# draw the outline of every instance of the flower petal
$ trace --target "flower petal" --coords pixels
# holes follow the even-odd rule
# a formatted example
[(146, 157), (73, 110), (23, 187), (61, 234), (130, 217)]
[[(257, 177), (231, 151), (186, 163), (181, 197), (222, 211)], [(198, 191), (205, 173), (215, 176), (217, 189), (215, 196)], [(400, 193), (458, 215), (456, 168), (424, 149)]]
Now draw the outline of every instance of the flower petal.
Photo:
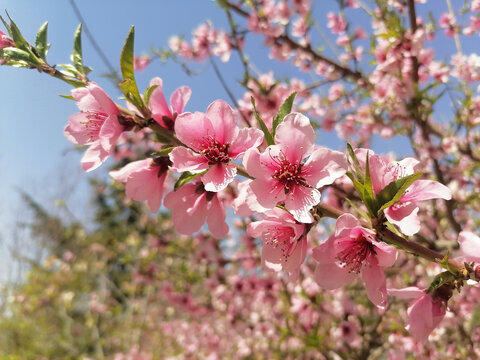
[(206, 191), (215, 192), (221, 191), (227, 187), (233, 180), (237, 173), (237, 168), (223, 164), (221, 164), (211, 166), (207, 172), (202, 177), (202, 182), (204, 183)]

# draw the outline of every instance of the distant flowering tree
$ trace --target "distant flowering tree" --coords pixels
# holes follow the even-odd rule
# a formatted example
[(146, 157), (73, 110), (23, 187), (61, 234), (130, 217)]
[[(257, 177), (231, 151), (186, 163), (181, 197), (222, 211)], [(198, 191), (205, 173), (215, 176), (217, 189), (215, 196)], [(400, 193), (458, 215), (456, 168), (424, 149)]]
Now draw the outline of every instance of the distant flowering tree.
[[(162, 204), (171, 211), (171, 225), (182, 235), (193, 235), (199, 252), (191, 264), (195, 272), (204, 262), (210, 271), (198, 274), (197, 288), (180, 293), (167, 281), (160, 286), (153, 276), (162, 259), (137, 268), (129, 281), (151, 285), (163, 300), (191, 316), (167, 321), (168, 313), (161, 313), (163, 331), (176, 339), (183, 355), (209, 358), (286, 355), (308, 358), (366, 358), (378, 347), (392, 358), (451, 356), (457, 345), (458, 355), (480, 356), (477, 344), (480, 326), (474, 316), (480, 309), (468, 294), (475, 293), (480, 276), (479, 217), (480, 132), (479, 55), (462, 53), (461, 38), (478, 34), (480, 4), (476, 1), (453, 7), (449, 0), (445, 12), (437, 19), (427, 15), (437, 2), (405, 0), (367, 2), (337, 0), (337, 12), (322, 13), (323, 4), (302, 0), (216, 0), (227, 16), (230, 29), (216, 29), (210, 21), (193, 30), (193, 38), (171, 37), (168, 50), (159, 50), (141, 58), (134, 56), (134, 27), (129, 33), (120, 57), (121, 81), (119, 85), (127, 105), (116, 104), (97, 84), (89, 80), (81, 49), (81, 26), (75, 34), (72, 62), (59, 70), (47, 63), (46, 23), (40, 30), (34, 46), (26, 41), (14, 21), (4, 22), (8, 35), (0, 31), (0, 58), (3, 65), (33, 68), (73, 85), (72, 96), (80, 111), (69, 118), (64, 135), (75, 144), (89, 145), (81, 162), (85, 171), (95, 170), (112, 154), (125, 165), (109, 172), (114, 179), (125, 184), (126, 198), (146, 202), (151, 212), (163, 214)], [(166, 102), (161, 78), (154, 78), (141, 95), (133, 72), (144, 68), (156, 57), (172, 58), (188, 67), (209, 58), (232, 103), (214, 99), (205, 112), (184, 110), (193, 91), (187, 86), (179, 87)], [(247, 56), (250, 37), (261, 37), (271, 59), (291, 64), (292, 76), (288, 81), (277, 79), (273, 73), (258, 74)], [(225, 83), (215, 57), (227, 63), (233, 54), (240, 56), (243, 94), (236, 98)], [(396, 154), (378, 155), (371, 148), (379, 141), (386, 142), (400, 138), (410, 156), (399, 161)], [(335, 150), (316, 144), (317, 133), (345, 141), (346, 146)], [(436, 41), (451, 41), (457, 50), (441, 61), (436, 58)], [(215, 239), (232, 238), (245, 246), (221, 253), (226, 243), (201, 234), (206, 225)], [(150, 355), (135, 348), (114, 359), (148, 359)], [(354, 296), (356, 278), (365, 283), (366, 295)], [(401, 313), (407, 326), (396, 326), (392, 319)], [(93, 312), (102, 313), (103, 309), (92, 296)], [(236, 347), (225, 346), (218, 338), (227, 336)], [(225, 315), (231, 328), (213, 317)], [(309, 74), (315, 81), (306, 84), (301, 74)], [(326, 325), (332, 317), (337, 319), (333, 331)], [(412, 300), (411, 305), (399, 304), (395, 298)], [(323, 48), (318, 31), (330, 48)], [(337, 291), (328, 296), (321, 288)], [(276, 272), (276, 277), (259, 270)], [(125, 152), (125, 142), (133, 148)], [(403, 327), (414, 337), (410, 340)]]

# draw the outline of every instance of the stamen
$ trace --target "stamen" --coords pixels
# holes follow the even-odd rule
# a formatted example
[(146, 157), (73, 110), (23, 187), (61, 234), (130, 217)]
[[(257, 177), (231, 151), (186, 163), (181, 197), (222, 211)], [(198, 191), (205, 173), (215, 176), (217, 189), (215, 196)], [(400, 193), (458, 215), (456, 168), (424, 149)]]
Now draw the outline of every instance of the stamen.
[(218, 164), (223, 163), (227, 163), (230, 161), (230, 157), (228, 153), (229, 143), (223, 144), (219, 143), (214, 136), (208, 135), (203, 138), (201, 145), (203, 149), (201, 152), (207, 159), (210, 165)]
[(94, 141), (98, 139), (100, 130), (108, 116), (107, 114), (101, 112), (87, 111), (86, 114), (86, 121), (81, 122), (85, 127), (87, 133), (89, 137), (89, 141)]
[(292, 241), (292, 238), (294, 238), (295, 234), (292, 228), (288, 227), (272, 227), (268, 229), (268, 231), (263, 233), (262, 237), (265, 243), (272, 246), (276, 248), (280, 247), (284, 257), (286, 258), (291, 255), (295, 247), (296, 240)]
[(349, 271), (350, 273), (354, 273), (359, 274), (362, 267), (369, 256), (377, 254), (374, 249), (374, 245), (362, 234), (355, 239), (346, 240), (347, 243), (345, 249), (339, 252), (336, 257)]
[(274, 163), (278, 165), (277, 169), (273, 173), (272, 177), (278, 180), (284, 187), (285, 195), (295, 191), (295, 187), (298, 186), (310, 187), (303, 176), (303, 163), (297, 160), (295, 163), (291, 163), (285, 156), (283, 152), (280, 152), (280, 155), (270, 155), (270, 156)]

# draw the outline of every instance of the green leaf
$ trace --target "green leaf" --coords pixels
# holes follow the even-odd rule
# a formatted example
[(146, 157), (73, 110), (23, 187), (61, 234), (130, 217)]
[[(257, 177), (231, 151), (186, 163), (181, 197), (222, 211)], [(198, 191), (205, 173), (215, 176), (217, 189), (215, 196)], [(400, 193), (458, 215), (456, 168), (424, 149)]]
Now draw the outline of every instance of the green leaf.
[(355, 174), (357, 179), (363, 184), (364, 183), (363, 170), (355, 153), (350, 143), (347, 142), (347, 148), (351, 159), (352, 159), (355, 170)]
[(160, 85), (154, 85), (147, 87), (147, 88), (144, 93), (144, 101), (147, 106), (148, 106), (149, 100), (153, 91)]
[(72, 61), (74, 65), (76, 70), (81, 74), (85, 73), (83, 65), (82, 48), (81, 38), (82, 28), (82, 24), (79, 24), (79, 25), (76, 30), (74, 36), (74, 42), (72, 56)]
[(282, 122), (285, 116), (290, 113), (292, 108), (293, 104), (296, 94), (296, 92), (293, 92), (283, 103), (280, 108), (277, 114), (274, 118), (273, 120), (272, 131), (271, 131), (273, 138), (275, 135), (276, 129), (278, 125)]
[(11, 61), (20, 61), (25, 63), (28, 65), (35, 66), (37, 62), (36, 63), (36, 59), (32, 56), (32, 54), (24, 50), (12, 47), (8, 47), (1, 50), (0, 54), (2, 54), (0, 57), (6, 60)]
[(121, 53), (120, 62), (120, 66), (123, 80), (119, 85), (127, 99), (141, 111), (143, 111), (145, 108), (143, 101), (138, 90), (134, 75), (134, 69), (133, 65), (134, 57), (134, 26), (132, 26), (128, 35)]
[(447, 253), (443, 259), (438, 262), (441, 266), (449, 272), (454, 275), (458, 275), (459, 271), (451, 266), (449, 262), (450, 255), (448, 251)]
[(255, 100), (252, 95), (251, 100), (254, 111), (254, 115), (256, 119), (259, 124), (261, 129), (264, 133), (265, 139), (268, 145), (273, 145), (275, 144), (274, 139), (263, 120), (261, 118), (256, 109)]
[(389, 207), (398, 201), (405, 192), (409, 186), (423, 175), (423, 172), (419, 172), (399, 179), (394, 181), (389, 184), (377, 194), (376, 199), (377, 203), (380, 208), (378, 209), (377, 214), (380, 214), (380, 212)]
[(167, 147), (160, 150), (161, 151), (155, 152), (151, 155), (153, 156), (160, 157), (164, 157), (168, 156), (168, 154), (176, 147)]
[(443, 285), (452, 281), (455, 280), (455, 275), (448, 271), (445, 271), (435, 276), (435, 277), (426, 291), (426, 293), (430, 293), (432, 292)]
[(49, 44), (47, 44), (47, 34), (48, 22), (45, 22), (40, 28), (36, 35), (35, 48), (37, 54), (41, 59), (45, 60), (47, 52), (48, 52)]
[(9, 18), (10, 22), (9, 28), (11, 37), (15, 43), (16, 48), (24, 50), (28, 52), (31, 52), (30, 47), (28, 43), (24, 38), (19, 29), (15, 23), (10, 17), (7, 13)]
[(71, 100), (76, 100), (72, 97), (74, 96), (68, 95), (64, 95), (60, 94), (59, 96), (63, 98)]
[(174, 191), (178, 190), (181, 187), (189, 182), (196, 177), (202, 175), (208, 171), (209, 170), (205, 170), (204, 172), (198, 173), (193, 174), (193, 173), (186, 171), (188, 172), (181, 173), (183, 174), (179, 177), (174, 186)]

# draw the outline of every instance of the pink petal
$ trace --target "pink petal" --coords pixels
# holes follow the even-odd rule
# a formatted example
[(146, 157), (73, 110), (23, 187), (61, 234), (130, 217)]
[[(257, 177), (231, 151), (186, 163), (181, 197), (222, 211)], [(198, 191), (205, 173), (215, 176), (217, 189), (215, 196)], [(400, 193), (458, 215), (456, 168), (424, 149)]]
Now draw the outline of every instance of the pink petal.
[(236, 175), (237, 171), (236, 167), (221, 164), (211, 166), (209, 170), (202, 177), (202, 182), (204, 183), (206, 191), (215, 192), (221, 191), (227, 187), (229, 183), (231, 183)]
[(261, 130), (254, 128), (246, 128), (239, 130), (237, 136), (232, 142), (228, 150), (230, 157), (235, 159), (249, 149), (253, 147), (258, 147), (263, 141), (264, 136)]
[(342, 215), (336, 220), (335, 229), (335, 236), (338, 237), (343, 236), (341, 235), (345, 232), (349, 232), (348, 233), (354, 228), (358, 226), (360, 226), (360, 224), (357, 218), (351, 214), (347, 213), (346, 213)]
[(117, 181), (125, 183), (130, 175), (134, 172), (144, 168), (148, 167), (151, 161), (150, 159), (143, 159), (145, 160), (141, 160), (128, 163), (127, 165), (122, 168), (118, 170), (110, 171), (109, 174), (111, 176)]
[(441, 198), (447, 200), (451, 200), (451, 190), (444, 185), (436, 181), (428, 180), (417, 180), (409, 187), (402, 197), (400, 201), (403, 202), (410, 202), (428, 200), (437, 198)]
[(323, 288), (329, 290), (340, 288), (349, 284), (356, 278), (356, 274), (349, 272), (347, 269), (340, 266), (335, 263), (319, 263), (315, 269), (314, 278), (318, 285)]
[(266, 180), (262, 179), (255, 179), (250, 183), (250, 187), (252, 191), (260, 205), (266, 208), (270, 209), (276, 206), (280, 202), (284, 200), (286, 196), (284, 192), (283, 187), (278, 187), (278, 182), (274, 179), (270, 179)]
[(445, 307), (441, 301), (433, 302), (431, 297), (429, 294), (425, 294), (410, 305), (408, 309), (408, 323), (406, 328), (415, 338), (419, 342), (423, 342), (427, 341), (428, 337), (435, 327), (439, 325), (443, 318), (446, 311)]
[(201, 172), (209, 167), (207, 159), (203, 155), (195, 153), (190, 149), (180, 146), (175, 148), (170, 152), (169, 157), (173, 164), (172, 169), (177, 172), (182, 172), (189, 171), (195, 173)]
[(378, 307), (384, 309), (387, 303), (387, 297), (386, 282), (384, 273), (382, 269), (378, 265), (371, 262), (362, 268), (361, 275), (366, 287), (367, 295), (370, 300), (374, 304)]
[(285, 206), (292, 214), (297, 221), (304, 223), (309, 223), (313, 222), (313, 218), (309, 211), (311, 209), (320, 202), (321, 194), (317, 189), (313, 189), (298, 185), (297, 185), (292, 192), (288, 194), (285, 200)]
[(377, 194), (390, 183), (395, 180), (393, 172), (388, 170), (388, 161), (383, 157), (379, 155), (374, 155), (369, 152), (369, 159), (370, 175), (373, 189), (375, 194)]
[(64, 129), (64, 135), (67, 139), (73, 143), (85, 145), (93, 143), (97, 139), (93, 139), (85, 128), (85, 122), (88, 121), (86, 113), (77, 113), (69, 117), (68, 123)]
[(220, 144), (231, 143), (235, 139), (236, 131), (238, 131), (235, 118), (232, 110), (230, 106), (225, 102), (221, 100), (217, 100), (212, 103), (208, 107), (206, 112), (206, 116), (211, 122), (214, 129), (214, 133), (209, 135), (215, 134), (216, 139)]
[(87, 172), (93, 171), (106, 161), (106, 160), (110, 154), (103, 149), (99, 141), (97, 141), (89, 146), (81, 160), (81, 164), (84, 171)]
[(397, 226), (404, 235), (411, 236), (417, 233), (420, 229), (420, 221), (417, 214), (419, 209), (414, 203), (410, 203), (408, 204), (397, 204), (388, 208), (384, 211), (385, 215), (389, 222)]
[(191, 96), (191, 89), (187, 86), (182, 86), (174, 91), (171, 96), (170, 99), (170, 103), (173, 109), (173, 111), (179, 114), (183, 113), (184, 108)]
[(471, 232), (467, 231), (461, 231), (458, 237), (458, 241), (460, 245), (460, 249), (464, 256), (466, 261), (471, 261), (480, 262), (480, 238), (475, 234)]
[(154, 89), (150, 97), (148, 106), (152, 113), (152, 117), (161, 125), (163, 126), (163, 122), (162, 118), (163, 116), (172, 117), (172, 114), (168, 105), (165, 98), (163, 90), (163, 80), (159, 78), (155, 78), (150, 81), (150, 86), (157, 85), (157, 88)]
[(104, 90), (99, 87), (96, 83), (91, 82), (85, 87), (72, 90), (72, 95), (76, 101), (78, 106), (81, 111), (89, 112), (90, 111), (100, 111), (109, 114), (118, 114), (119, 111), (115, 104), (105, 92)]
[(300, 161), (313, 150), (315, 139), (315, 133), (308, 118), (302, 114), (298, 113), (291, 113), (286, 116), (281, 124), (276, 128), (275, 139), (275, 143), (281, 145), (285, 157), (293, 163)]
[(379, 266), (384, 267), (388, 267), (392, 266), (395, 262), (397, 258), (397, 252), (396, 248), (385, 243), (380, 241), (373, 241), (372, 243), (375, 247), (375, 251)]
[(335, 151), (322, 147), (318, 147), (312, 153), (304, 166), (305, 178), (307, 180), (308, 184), (316, 188), (331, 184), (337, 179), (345, 174), (348, 166), (345, 155), (341, 152)]
[(229, 230), (228, 226), (225, 221), (226, 215), (225, 211), (219, 200), (216, 194), (210, 201), (210, 208), (207, 214), (207, 222), (209, 230), (214, 237), (219, 239), (227, 236)]
[(177, 117), (174, 127), (177, 138), (183, 143), (189, 147), (199, 152), (203, 150), (202, 144), (204, 136), (216, 136), (215, 130), (210, 120), (204, 116), (205, 114), (198, 112), (192, 113), (184, 113)]
[(412, 287), (408, 287), (400, 289), (388, 289), (389, 294), (399, 298), (400, 299), (415, 299), (425, 295), (425, 294), (424, 290), (414, 286), (410, 286)]

